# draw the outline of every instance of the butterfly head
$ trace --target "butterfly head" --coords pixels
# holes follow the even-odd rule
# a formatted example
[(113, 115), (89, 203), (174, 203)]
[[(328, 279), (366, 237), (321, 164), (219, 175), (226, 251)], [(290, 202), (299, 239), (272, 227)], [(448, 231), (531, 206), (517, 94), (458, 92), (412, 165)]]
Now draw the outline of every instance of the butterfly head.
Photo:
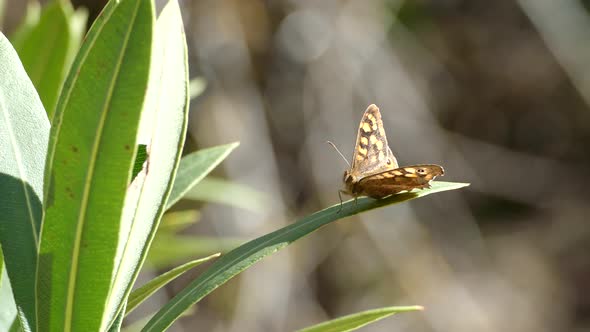
[(351, 186), (353, 183), (357, 182), (357, 180), (355, 176), (351, 174), (352, 173), (348, 170), (347, 169), (344, 173), (343, 177), (343, 181), (347, 187)]

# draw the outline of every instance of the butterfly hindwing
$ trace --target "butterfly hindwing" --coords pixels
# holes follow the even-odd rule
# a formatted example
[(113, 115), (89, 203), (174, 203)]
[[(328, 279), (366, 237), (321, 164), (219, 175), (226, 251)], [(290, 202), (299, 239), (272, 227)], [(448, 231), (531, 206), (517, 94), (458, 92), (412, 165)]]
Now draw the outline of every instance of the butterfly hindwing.
[(444, 169), (438, 165), (424, 164), (426, 165), (417, 165), (407, 166), (367, 176), (359, 180), (357, 187), (365, 195), (376, 198), (380, 198), (403, 191), (408, 191), (414, 189), (422, 189), (430, 187), (429, 182), (436, 177), (444, 174)]

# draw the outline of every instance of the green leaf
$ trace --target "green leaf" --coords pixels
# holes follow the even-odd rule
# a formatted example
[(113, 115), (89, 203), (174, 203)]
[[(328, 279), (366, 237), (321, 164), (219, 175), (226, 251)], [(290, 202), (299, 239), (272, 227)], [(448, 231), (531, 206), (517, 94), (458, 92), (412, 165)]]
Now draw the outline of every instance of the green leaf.
[(192, 188), (198, 183), (220, 163), (228, 156), (231, 151), (237, 147), (240, 143), (237, 142), (200, 150), (183, 157), (181, 160), (173, 187), (167, 202), (166, 209), (168, 209), (178, 201)]
[(220, 256), (220, 252), (207, 257), (189, 262), (173, 269), (155, 278), (132, 292), (129, 297), (126, 310), (126, 315), (133, 311), (138, 306), (150, 296), (158, 290), (181, 275), (185, 272), (203, 263)]
[(26, 39), (30, 33), (39, 22), (41, 13), (41, 7), (38, 1), (27, 1), (27, 5), (24, 19), (9, 38), (12, 44), (15, 49), (22, 47), (22, 44)]
[(403, 306), (401, 307), (388, 307), (370, 310), (365, 311), (345, 316), (309, 327), (297, 331), (299, 332), (343, 332), (352, 331), (369, 324), (400, 312), (423, 310), (423, 307), (419, 306)]
[(27, 31), (15, 44), (15, 48), (27, 72), (38, 92), (50, 119), (52, 118), (55, 105), (63, 80), (75, 53), (79, 48), (82, 35), (73, 26), (71, 17), (73, 10), (68, 2), (62, 1), (54, 1), (42, 9), (40, 18), (36, 24), (29, 26)]
[(137, 131), (148, 82), (154, 19), (154, 8), (151, 0), (123, 0), (109, 2), (91, 28), (70, 70), (56, 108), (50, 136), (45, 177), (46, 209), (41, 238), (37, 280), (39, 331), (104, 331), (112, 322), (109, 316), (114, 311), (107, 301), (119, 257), (121, 224), (126, 191), (129, 184), (135, 155)]
[(166, 200), (171, 190), (174, 178), (180, 159), (185, 138), (188, 119), (188, 67), (186, 43), (180, 9), (177, 2), (173, 0), (166, 5), (157, 21), (153, 50), (153, 54), (147, 98), (142, 115), (142, 123), (146, 117), (151, 117), (156, 121), (150, 121), (153, 125), (150, 131), (147, 164), (129, 187), (125, 204), (121, 233), (125, 238), (121, 240), (120, 256), (113, 280), (113, 286), (108, 298), (109, 308), (116, 308), (115, 312), (109, 313), (108, 319), (113, 319), (116, 314), (122, 310), (121, 303), (129, 294), (146, 256), (164, 210)]
[(182, 262), (215, 252), (221, 252), (223, 253), (235, 248), (244, 242), (244, 239), (230, 238), (206, 237), (178, 235), (167, 233), (158, 233), (153, 243), (148, 256), (148, 262), (151, 267), (158, 268), (166, 268), (172, 265), (178, 264)]
[(254, 212), (260, 212), (265, 210), (273, 202), (268, 196), (247, 186), (235, 183), (222, 179), (209, 176), (205, 178), (185, 194), (183, 198), (188, 199), (221, 204), (237, 207)]
[(169, 233), (173, 233), (178, 232), (195, 223), (199, 221), (200, 217), (200, 212), (197, 210), (185, 210), (181, 211), (168, 212), (164, 215), (158, 229), (158, 232)]
[(135, 179), (141, 170), (142, 170), (144, 162), (147, 160), (147, 154), (146, 145), (140, 144), (137, 149), (132, 173), (132, 179)]
[(186, 309), (238, 274), (263, 258), (283, 248), (302, 237), (334, 221), (365, 211), (388, 205), (413, 199), (438, 192), (461, 188), (469, 185), (462, 183), (440, 182), (432, 182), (432, 188), (409, 193), (402, 193), (378, 200), (365, 197), (359, 198), (357, 202), (353, 199), (342, 204), (338, 204), (308, 216), (288, 226), (253, 240), (235, 249), (223, 256), (213, 264), (202, 274), (164, 306), (150, 321), (143, 330), (144, 332), (153, 331), (162, 331), (169, 327)]
[(0, 31), (3, 30), (3, 24), (5, 12), (6, 3), (5, 0), (0, 0)]
[(116, 316), (111, 326), (109, 327), (108, 332), (119, 332), (121, 329), (124, 318), (124, 313), (126, 306), (126, 301), (123, 301), (122, 307), (122, 311)]
[[(0, 308), (0, 331), (8, 331), (14, 322), (18, 320), (17, 317), (17, 309), (14, 300), (12, 291), (6, 270), (0, 259)], [(0, 258), (2, 257), (0, 249)]]
[(0, 198), (0, 242), (2, 246), (6, 268), (12, 282), (12, 286), (20, 317), (27, 320), (24, 325), (30, 324), (29, 328), (34, 329), (35, 309), (35, 273), (37, 261), (37, 247), (42, 215), (43, 185), (43, 171), (49, 132), (49, 123), (41, 102), (16, 53), (6, 38), (0, 32), (0, 107)]
[(191, 80), (189, 85), (190, 91), (190, 100), (194, 99), (202, 94), (205, 90), (207, 84), (204, 78), (199, 77)]
[[(122, 331), (127, 332), (140, 332), (141, 330), (152, 317), (153, 317), (154, 313), (152, 313), (139, 319), (125, 326)], [(192, 306), (182, 314), (181, 317), (186, 317), (192, 315), (196, 312), (196, 306)]]

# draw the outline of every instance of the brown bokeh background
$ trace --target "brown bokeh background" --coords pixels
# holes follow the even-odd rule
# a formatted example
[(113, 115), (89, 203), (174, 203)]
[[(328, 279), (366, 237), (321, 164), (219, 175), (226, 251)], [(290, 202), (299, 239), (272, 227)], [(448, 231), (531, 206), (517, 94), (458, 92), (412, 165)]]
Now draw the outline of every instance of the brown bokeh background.
[[(176, 323), (170, 331), (291, 331), (334, 317), (380, 306), (422, 304), (425, 312), (401, 314), (366, 327), (362, 331), (584, 331), (590, 328), (590, 52), (590, 15), (586, 2), (571, 0), (470, 1), (464, 0), (369, 0), (182, 0), (192, 77), (203, 77), (208, 84), (205, 93), (192, 102), (187, 150), (238, 141), (242, 144), (215, 173), (265, 194), (269, 202), (255, 212), (218, 204), (200, 204), (201, 222), (187, 231), (208, 236), (254, 238), (292, 222), (297, 218), (339, 202), (337, 193), (346, 164), (324, 141), (333, 140), (347, 157), (351, 155), (360, 116), (370, 102), (380, 106), (389, 142), (401, 165), (433, 162), (444, 166), (447, 174), (440, 180), (472, 183), (467, 189), (439, 194), (374, 211), (330, 225), (254, 266), (200, 302), (194, 314)], [(157, 308), (198, 274), (199, 270), (170, 286), (159, 299), (143, 308), (144, 315)], [(15, 24), (20, 1), (9, 1), (8, 27)], [(73, 3), (91, 8), (91, 18), (105, 1), (77, 1)]]

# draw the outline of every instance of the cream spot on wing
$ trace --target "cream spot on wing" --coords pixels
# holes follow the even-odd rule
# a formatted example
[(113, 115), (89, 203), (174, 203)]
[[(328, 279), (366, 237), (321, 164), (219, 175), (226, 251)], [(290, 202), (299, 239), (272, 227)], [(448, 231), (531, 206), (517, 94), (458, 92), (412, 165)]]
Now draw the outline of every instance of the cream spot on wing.
[(371, 127), (369, 123), (365, 122), (364, 124), (363, 122), (362, 129), (364, 132), (368, 132), (372, 131)]
[(415, 172), (416, 174), (416, 169), (409, 167), (407, 167), (403, 169), (405, 172), (414, 174)]
[(368, 140), (367, 138), (363, 136), (363, 137), (360, 138), (360, 140), (361, 144), (366, 146), (368, 144)]
[(382, 141), (379, 141), (375, 142), (375, 144), (378, 150), (382, 150), (383, 148), (383, 143)]
[(411, 178), (416, 178), (419, 176), (415, 174), (405, 174), (404, 177)]
[(375, 144), (377, 141), (377, 137), (375, 135), (371, 135), (369, 138), (370, 145), (371, 144)]
[(387, 178), (391, 178), (395, 176), (394, 174), (390, 173), (383, 173), (383, 176)]
[(376, 122), (372, 122), (372, 128), (373, 130), (377, 130), (377, 123)]
[(376, 163), (377, 161), (377, 157), (376, 156), (372, 156), (370, 162), (372, 163)]
[(384, 155), (383, 151), (380, 151), (378, 155), (378, 160), (381, 161), (385, 159), (385, 155)]
[(395, 170), (394, 172), (393, 170), (393, 174), (397, 176), (402, 176), (403, 174), (403, 172)]
[(362, 155), (365, 155), (366, 157), (367, 153), (367, 149), (359, 147), (358, 149), (358, 153)]
[(356, 158), (358, 161), (362, 161), (366, 158), (362, 155), (358, 154), (356, 157)]

